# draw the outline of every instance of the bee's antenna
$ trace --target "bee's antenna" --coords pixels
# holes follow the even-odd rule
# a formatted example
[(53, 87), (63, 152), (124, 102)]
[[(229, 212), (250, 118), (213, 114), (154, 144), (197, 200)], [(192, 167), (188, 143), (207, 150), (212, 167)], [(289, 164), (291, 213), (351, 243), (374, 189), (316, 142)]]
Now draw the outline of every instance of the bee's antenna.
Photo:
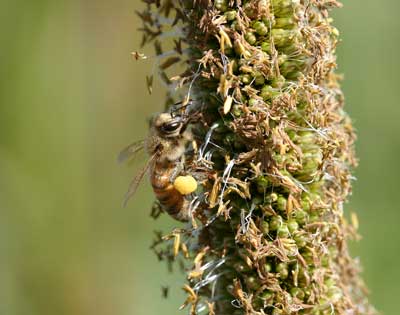
[[(170, 112), (173, 117), (180, 114), (184, 114), (185, 109), (193, 104), (193, 100), (191, 98), (188, 102), (184, 101), (176, 102), (178, 103), (173, 104), (171, 109)], [(180, 111), (182, 113), (177, 113)], [(179, 107), (176, 107), (177, 106)]]

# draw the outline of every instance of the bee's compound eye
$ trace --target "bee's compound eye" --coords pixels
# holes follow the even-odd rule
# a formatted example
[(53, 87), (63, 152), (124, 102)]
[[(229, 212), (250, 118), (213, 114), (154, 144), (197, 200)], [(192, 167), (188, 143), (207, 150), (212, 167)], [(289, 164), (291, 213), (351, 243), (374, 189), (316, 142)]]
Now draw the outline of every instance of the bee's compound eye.
[(181, 127), (182, 123), (179, 121), (172, 121), (174, 122), (167, 123), (161, 126), (162, 130), (163, 131), (167, 133), (175, 132), (176, 131)]

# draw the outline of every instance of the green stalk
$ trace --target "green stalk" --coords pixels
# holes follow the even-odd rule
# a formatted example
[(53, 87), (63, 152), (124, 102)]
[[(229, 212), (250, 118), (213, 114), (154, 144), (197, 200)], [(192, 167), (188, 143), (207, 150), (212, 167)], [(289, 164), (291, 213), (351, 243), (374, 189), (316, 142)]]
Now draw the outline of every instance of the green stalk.
[[(336, 64), (335, 49), (339, 32), (330, 23), (329, 8), (341, 6), (336, 0), (145, 0), (148, 8), (139, 15), (143, 18), (144, 43), (155, 41), (160, 76), (170, 89), (167, 105), (180, 98), (185, 104), (193, 100), (187, 111), (194, 115), (201, 112), (202, 122), (192, 126), (198, 149), (188, 150), (185, 170), (201, 183), (201, 187), (193, 197), (193, 219), (186, 228), (175, 230), (165, 237), (159, 237), (154, 247), (159, 257), (172, 261), (181, 260), (189, 281), (183, 288), (189, 295), (183, 307), (189, 306), (191, 314), (207, 313), (211, 315), (300, 314), (326, 315), (373, 314), (374, 310), (367, 301), (364, 286), (359, 276), (358, 265), (349, 255), (347, 241), (356, 235), (356, 220), (354, 216), (351, 225), (344, 219), (343, 206), (351, 190), (351, 171), (356, 163), (353, 150), (354, 135), (350, 119), (343, 110), (343, 96), (335, 72)], [(181, 75), (169, 76), (167, 70), (182, 59), (188, 67)], [(176, 37), (172, 51), (165, 53), (161, 47), (161, 39), (171, 34)]]

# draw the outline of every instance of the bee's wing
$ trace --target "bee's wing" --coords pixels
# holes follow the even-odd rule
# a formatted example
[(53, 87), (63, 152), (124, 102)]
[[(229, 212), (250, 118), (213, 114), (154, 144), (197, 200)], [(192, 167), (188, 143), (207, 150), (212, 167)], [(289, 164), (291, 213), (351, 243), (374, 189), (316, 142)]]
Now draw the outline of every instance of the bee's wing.
[(150, 158), (146, 164), (140, 171), (132, 180), (129, 186), (129, 188), (125, 196), (123, 204), (123, 207), (125, 207), (130, 198), (134, 195), (141, 181), (148, 170), (155, 161), (157, 154), (157, 153)]
[(117, 159), (119, 163), (122, 163), (134, 156), (136, 153), (143, 149), (144, 149), (144, 140), (140, 140), (131, 144), (122, 150), (119, 154)]

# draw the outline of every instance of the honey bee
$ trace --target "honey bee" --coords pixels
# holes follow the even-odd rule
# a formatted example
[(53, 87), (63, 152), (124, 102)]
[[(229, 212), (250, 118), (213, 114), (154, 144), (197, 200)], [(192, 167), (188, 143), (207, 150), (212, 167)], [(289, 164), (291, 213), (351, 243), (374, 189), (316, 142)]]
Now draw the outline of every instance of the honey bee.
[(125, 197), (124, 206), (130, 198), (135, 192), (144, 175), (149, 171), (151, 184), (156, 197), (162, 209), (178, 221), (188, 221), (190, 216), (189, 211), (190, 200), (174, 186), (174, 180), (183, 170), (183, 161), (187, 147), (192, 138), (192, 134), (188, 127), (190, 119), (186, 116), (182, 115), (175, 116), (170, 113), (161, 113), (154, 117), (150, 124), (149, 134), (146, 140), (133, 143), (121, 151), (118, 158), (119, 162), (123, 162), (129, 159), (143, 148), (145, 149), (150, 157), (144, 168), (133, 178)]

